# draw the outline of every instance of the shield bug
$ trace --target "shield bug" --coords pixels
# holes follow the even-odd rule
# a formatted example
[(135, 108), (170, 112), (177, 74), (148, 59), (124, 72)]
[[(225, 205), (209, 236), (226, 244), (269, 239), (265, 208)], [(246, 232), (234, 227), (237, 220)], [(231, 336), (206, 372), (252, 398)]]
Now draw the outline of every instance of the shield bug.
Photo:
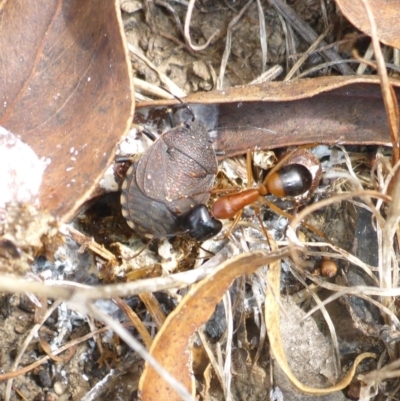
[(165, 236), (187, 232), (196, 239), (203, 240), (212, 236), (220, 231), (222, 224), (209, 215), (207, 208), (199, 207), (208, 201), (209, 193), (214, 181), (218, 166), (215, 151), (209, 137), (207, 129), (203, 123), (194, 119), (193, 121), (185, 121), (183, 125), (171, 129), (160, 136), (143, 154), (139, 161), (133, 164), (128, 171), (123, 185), (121, 198), (122, 212), (129, 225), (143, 235), (148, 237)]

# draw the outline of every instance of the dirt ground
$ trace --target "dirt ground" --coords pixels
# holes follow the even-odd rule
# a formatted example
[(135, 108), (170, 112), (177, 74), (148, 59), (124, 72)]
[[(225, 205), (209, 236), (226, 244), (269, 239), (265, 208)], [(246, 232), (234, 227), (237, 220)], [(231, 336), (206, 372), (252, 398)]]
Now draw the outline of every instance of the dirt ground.
[[(196, 2), (190, 24), (190, 37), (193, 44), (201, 47), (215, 34), (204, 50), (194, 51), (187, 45), (183, 35), (187, 3), (183, 2), (121, 0), (122, 17), (127, 41), (186, 94), (248, 84), (270, 69), (280, 67), (282, 71), (277, 79), (282, 80), (309, 45), (268, 1), (205, 0)], [(70, 310), (65, 304), (57, 305), (29, 294), (22, 296), (2, 294), (0, 306), (1, 375), (16, 369), (47, 358), (32, 370), (15, 378), (7, 390), (7, 381), (0, 381), (0, 400), (22, 400), (137, 400), (139, 379), (143, 369), (143, 361), (121, 340), (109, 330), (102, 331), (102, 324)], [(292, 370), (308, 385), (324, 387), (334, 384), (352, 364), (354, 357), (362, 352), (382, 353), (385, 349), (383, 341), (386, 327), (377, 307), (362, 299), (348, 296), (329, 304), (327, 310), (335, 327), (341, 362), (339, 372), (328, 325), (320, 312), (300, 324), (301, 317), (316, 304), (301, 284), (294, 262), (288, 259), (283, 262), (284, 271), (282, 281), (283, 303), (287, 312), (282, 316), (285, 350), (290, 357)], [(266, 287), (264, 272), (236, 280), (231, 289), (235, 327), (232, 351), (232, 399), (251, 401), (278, 400), (341, 400), (358, 399), (361, 382), (355, 379), (347, 389), (327, 396), (313, 397), (297, 392), (270, 356), (260, 309), (264, 296), (261, 289)], [(325, 233), (337, 246), (361, 258), (369, 266), (377, 266), (377, 240), (370, 212), (358, 202), (336, 203), (314, 214), (308, 222)], [(59, 248), (53, 260), (39, 255), (33, 262), (33, 271), (37, 276), (88, 284), (125, 281), (127, 272), (115, 270), (90, 250), (69, 238)], [(118, 242), (136, 249), (143, 247), (143, 241), (133, 234), (120, 214), (119, 194), (112, 193), (87, 205), (74, 220), (73, 226), (120, 256), (122, 251), (110, 246)], [(340, 14), (333, 1), (298, 0), (287, 2), (298, 18), (320, 35), (324, 33), (327, 44), (343, 41), (335, 50), (341, 58), (347, 58), (358, 32)], [(153, 242), (136, 260), (138, 265), (151, 266), (145, 277), (157, 276), (170, 270), (183, 271), (194, 268), (206, 253), (196, 242), (184, 237)], [(328, 284), (369, 285), (374, 280), (343, 257), (337, 261), (340, 274), (323, 285), (319, 266), (329, 249), (316, 247), (305, 262), (310, 268), (307, 275), (317, 275), (319, 296), (322, 301), (332, 295)], [(258, 228), (259, 222), (252, 211), (246, 211), (239, 226), (230, 239), (208, 244), (214, 253), (230, 241), (238, 248), (256, 249), (265, 245), (265, 237)], [(205, 373), (208, 362), (203, 349), (195, 357), (194, 371), (199, 399), (219, 400), (226, 399), (216, 374)], [(246, 185), (245, 156), (226, 161), (218, 176), (217, 186)], [(214, 352), (225, 340), (226, 320), (221, 306), (203, 330)], [(347, 149), (367, 187), (372, 185), (369, 176), (368, 162), (378, 152), (376, 147), (353, 147)], [(145, 61), (130, 54), (135, 78), (157, 87), (163, 86), (159, 75)], [(265, 227), (279, 243), (285, 241), (286, 219), (263, 208), (261, 214)], [(346, 189), (345, 181), (323, 178), (320, 185), (306, 201), (319, 200)], [(320, 146), (319, 155), (324, 173), (333, 168), (345, 169), (344, 155)], [(136, 296), (124, 299), (153, 333), (155, 329), (144, 300)], [(113, 301), (98, 301), (97, 306), (128, 327), (130, 321)], [(173, 310), (184, 291), (177, 294), (166, 292), (155, 295), (166, 315)], [(324, 63), (320, 53), (313, 52), (300, 67), (304, 71)], [(139, 87), (135, 90), (139, 100), (149, 100), (151, 90)], [(376, 369), (376, 361), (367, 360), (360, 367), (361, 372)], [(340, 72), (322, 67), (308, 76), (317, 76)], [(52, 351), (71, 341), (71, 348), (59, 355), (53, 355)], [(317, 236), (304, 229), (304, 241), (319, 242)], [(245, 6), (243, 15), (231, 29), (230, 24)], [(39, 324), (47, 311), (50, 315), (43, 326)], [(231, 31), (231, 46), (227, 52), (226, 41)], [(265, 34), (267, 46), (263, 49), (260, 38)], [(301, 278), (311, 286), (315, 285), (308, 276)], [(260, 17), (265, 23), (265, 31), (260, 26)], [(362, 49), (365, 45), (362, 37), (358, 44)], [(96, 336), (89, 333), (100, 330)]]

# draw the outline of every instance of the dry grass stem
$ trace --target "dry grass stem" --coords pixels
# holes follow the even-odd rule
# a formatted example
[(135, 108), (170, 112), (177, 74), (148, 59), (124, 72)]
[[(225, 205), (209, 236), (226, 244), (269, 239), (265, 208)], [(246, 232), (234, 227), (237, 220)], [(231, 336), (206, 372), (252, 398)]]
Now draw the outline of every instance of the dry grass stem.
[(223, 81), (227, 64), (231, 50), (232, 39), (232, 35), (234, 26), (238, 23), (246, 11), (250, 6), (254, 0), (249, 0), (241, 10), (237, 16), (232, 19), (228, 25), (226, 36), (226, 42), (224, 52), (222, 58), (220, 67), (220, 71), (217, 83), (217, 89), (222, 91), (223, 87)]
[(134, 86), (134, 88), (140, 91), (160, 99), (174, 99), (174, 97), (169, 93), (158, 86), (154, 85), (143, 80), (137, 78), (133, 78)]
[(261, 72), (264, 73), (266, 67), (267, 61), (267, 56), (268, 52), (267, 45), (267, 34), (266, 30), (265, 19), (263, 9), (260, 0), (257, 0), (257, 5), (259, 17), (260, 33), (260, 42), (262, 55), (262, 59)]
[(157, 73), (160, 80), (166, 88), (171, 93), (175, 96), (181, 98), (185, 97), (186, 93), (170, 79), (157, 68), (142, 52), (135, 48), (132, 44), (128, 44), (128, 48), (131, 53), (142, 61), (155, 72)]
[(347, 59), (345, 60), (339, 60), (331, 61), (319, 64), (313, 67), (306, 70), (305, 70), (297, 76), (294, 78), (297, 79), (304, 78), (311, 74), (315, 73), (323, 69), (325, 69), (329, 67), (339, 66), (345, 64), (349, 64), (359, 62), (355, 59)]
[(221, 386), (222, 388), (223, 386), (223, 370), (222, 366), (220, 366), (216, 358), (208, 340), (203, 330), (199, 330), (198, 335), (206, 352), (209, 359), (210, 363), (214, 370), (214, 372)]
[(92, 304), (85, 304), (82, 303), (78, 304), (71, 304), (74, 310), (77, 310), (84, 314), (88, 314), (108, 325), (121, 339), (145, 361), (156, 370), (159, 375), (172, 386), (177, 393), (181, 396), (184, 401), (195, 401), (194, 399), (182, 384), (178, 381), (165, 370), (149, 353), (134, 336), (132, 336), (126, 328), (122, 324), (115, 320)]
[[(369, 287), (361, 286), (345, 287), (322, 280), (306, 272), (302, 272), (305, 276), (316, 284), (323, 288), (327, 289), (331, 291), (335, 291), (335, 293), (328, 298), (321, 302), (321, 306), (326, 305), (345, 295), (353, 295), (366, 300), (380, 309), (383, 313), (387, 314), (398, 329), (400, 329), (400, 322), (396, 315), (388, 308), (380, 302), (373, 299), (369, 296), (386, 294), (388, 292), (384, 289), (380, 289), (379, 287)], [(308, 311), (304, 318), (305, 319), (310, 316), (318, 310), (319, 310), (319, 306), (317, 306)]]
[(367, 14), (371, 30), (371, 37), (376, 60), (378, 73), (381, 83), (381, 88), (385, 105), (392, 143), (393, 148), (392, 163), (394, 165), (399, 161), (400, 155), (400, 151), (398, 139), (399, 120), (397, 100), (392, 87), (390, 84), (379, 40), (374, 16), (370, 8), (367, 0), (361, 0)]
[[(293, 9), (281, 0), (271, 0), (271, 2), (277, 10), (277, 12), (281, 14), (303, 39), (311, 45), (313, 43), (317, 40), (318, 36), (315, 31), (304, 22), (293, 10)], [(343, 59), (335, 51), (331, 49), (327, 49), (322, 53), (331, 61), (340, 61)], [(339, 64), (338, 68), (343, 75), (352, 75), (355, 73), (351, 68), (344, 64)], [(326, 46), (326, 42), (321, 42), (321, 46)]]
[(192, 49), (196, 51), (200, 51), (206, 49), (214, 38), (214, 37), (218, 35), (219, 33), (218, 31), (214, 32), (209, 38), (204, 45), (198, 46), (193, 45), (191, 41), (190, 34), (190, 24), (193, 10), (194, 6), (196, 0), (190, 0), (188, 4), (188, 9), (185, 17), (184, 28), (184, 34), (185, 40), (188, 46)]
[[(371, 42), (367, 50), (362, 58), (362, 59), (367, 60), (371, 60), (373, 55), (374, 55), (373, 46), (372, 42)], [(364, 75), (366, 68), (369, 66), (365, 63), (361, 63), (357, 69), (356, 74), (360, 75)]]
[(228, 401), (232, 401), (231, 385), (232, 379), (232, 358), (231, 360), (232, 353), (233, 331), (233, 322), (232, 303), (229, 291), (229, 289), (225, 294), (222, 299), (224, 307), (227, 325), (226, 331), (225, 352), (225, 361), (223, 365), (223, 376), (224, 384), (223, 386), (225, 398)]
[(264, 83), (262, 82), (267, 82), (271, 81), (275, 79), (280, 75), (282, 74), (283, 70), (282, 66), (277, 65), (272, 67), (263, 73), (254, 80), (249, 83), (250, 85)]
[[(43, 317), (41, 322), (33, 326), (29, 333), (26, 337), (21, 347), (19, 348), (17, 356), (16, 356), (12, 367), (10, 373), (16, 371), (21, 360), (27, 348), (31, 342), (37, 335), (40, 329), (53, 312), (61, 305), (61, 301), (55, 301), (48, 309)], [(13, 380), (14, 379), (10, 378), (7, 383), (4, 399), (5, 401), (9, 401), (11, 394)]]
[(331, 29), (329, 26), (324, 33), (319, 36), (316, 40), (307, 50), (296, 62), (292, 68), (287, 74), (284, 80), (285, 81), (289, 81), (296, 73), (312, 52), (317, 49), (323, 40), (330, 31)]

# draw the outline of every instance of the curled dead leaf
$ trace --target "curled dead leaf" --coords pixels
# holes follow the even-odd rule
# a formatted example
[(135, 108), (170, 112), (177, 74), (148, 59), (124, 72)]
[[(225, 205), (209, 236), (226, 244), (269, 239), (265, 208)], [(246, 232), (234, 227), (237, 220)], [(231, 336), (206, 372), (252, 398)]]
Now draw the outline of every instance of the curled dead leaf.
[[(369, 1), (369, 5), (375, 18), (378, 30), (378, 37), (380, 41), (388, 45), (396, 48), (400, 48), (400, 39), (399, 24), (394, 21), (398, 21), (400, 17), (400, 11), (398, 2), (379, 0), (375, 0), (373, 1)], [(361, 1), (347, 0), (336, 0), (336, 2), (344, 16), (356, 27), (363, 32), (371, 36), (370, 24), (364, 7)]]
[[(285, 146), (292, 146), (312, 143), (331, 144), (372, 144), (391, 145), (391, 139), (378, 76), (350, 76), (346, 77), (324, 77), (284, 82), (270, 82), (264, 84), (230, 88), (225, 90), (194, 94), (184, 100), (188, 103), (217, 104), (219, 113), (217, 136), (217, 149), (223, 152), (222, 158), (243, 154), (250, 148), (270, 149)], [(400, 81), (393, 79), (389, 81), (393, 85), (395, 94), (400, 97), (399, 89)], [(153, 102), (153, 106), (172, 105), (173, 101)], [(145, 102), (138, 104), (138, 108), (150, 105)], [(136, 118), (140, 118), (139, 109)]]
[[(0, 82), (0, 125), (17, 136), (36, 153), (39, 159), (45, 159), (47, 163), (40, 188), (39, 196), (41, 208), (46, 209), (64, 220), (68, 220), (87, 197), (113, 157), (115, 145), (128, 128), (133, 109), (132, 86), (126, 49), (121, 29), (121, 22), (117, 2), (46, 1), (32, 2), (28, 0), (17, 2), (3, 2), (0, 8), (0, 60), (2, 67)], [(24, 162), (16, 159), (15, 164)]]
[[(164, 324), (154, 340), (150, 349), (152, 356), (156, 359), (177, 379), (190, 391), (193, 391), (190, 366), (191, 360), (190, 340), (197, 329), (209, 319), (218, 303), (235, 278), (246, 273), (252, 273), (260, 267), (284, 256), (287, 250), (283, 249), (278, 252), (270, 253), (263, 251), (257, 251), (237, 256), (223, 263), (210, 275), (194, 286), (183, 299), (177, 307), (167, 318)], [(146, 365), (140, 380), (139, 389), (142, 395), (142, 401), (155, 401), (162, 400), (177, 401), (181, 399), (175, 392), (150, 366)]]
[[(352, 367), (347, 373), (339, 382), (332, 386), (327, 388), (316, 388), (308, 386), (303, 383), (295, 376), (290, 368), (285, 355), (281, 334), (280, 315), (280, 304), (281, 274), (281, 265), (279, 260), (270, 264), (268, 275), (268, 280), (269, 286), (266, 297), (265, 304), (265, 320), (271, 351), (281, 369), (297, 389), (307, 394), (318, 395), (327, 395), (341, 390), (348, 386), (352, 380), (356, 371), (357, 366), (366, 358), (376, 358), (376, 355), (372, 353), (364, 353), (356, 357)], [(275, 250), (276, 244), (271, 241), (271, 248)]]

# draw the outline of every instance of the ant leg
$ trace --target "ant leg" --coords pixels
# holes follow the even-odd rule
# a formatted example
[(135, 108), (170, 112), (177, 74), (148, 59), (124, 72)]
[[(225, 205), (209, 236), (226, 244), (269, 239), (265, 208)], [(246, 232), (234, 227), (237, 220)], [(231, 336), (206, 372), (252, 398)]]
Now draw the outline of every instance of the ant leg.
[(242, 215), (243, 211), (244, 210), (240, 210), (235, 216), (235, 218), (231, 226), (225, 234), (225, 238), (229, 237), (234, 229), (238, 223)]
[[(242, 190), (242, 188), (238, 187), (230, 187), (232, 188), (228, 188), (214, 189), (210, 190), (209, 193), (215, 195), (215, 194), (226, 193), (233, 194), (240, 193)], [(198, 193), (194, 194), (197, 195)]]
[(260, 215), (260, 209), (259, 207), (254, 205), (253, 207), (257, 218), (259, 222), (261, 229), (267, 240), (268, 244), (270, 247), (271, 249), (271, 237), (267, 230), (266, 230)]
[(246, 158), (247, 176), (247, 187), (250, 188), (252, 187), (253, 183), (252, 161), (252, 155), (250, 149), (248, 149), (247, 152)]
[[(272, 210), (278, 214), (290, 220), (294, 220), (294, 216), (284, 211), (277, 206), (271, 202), (265, 199), (262, 201)], [(305, 227), (307, 228), (315, 234), (323, 238), (328, 242), (330, 243), (331, 242), (328, 238), (324, 233), (313, 226), (305, 222), (300, 223)]]

